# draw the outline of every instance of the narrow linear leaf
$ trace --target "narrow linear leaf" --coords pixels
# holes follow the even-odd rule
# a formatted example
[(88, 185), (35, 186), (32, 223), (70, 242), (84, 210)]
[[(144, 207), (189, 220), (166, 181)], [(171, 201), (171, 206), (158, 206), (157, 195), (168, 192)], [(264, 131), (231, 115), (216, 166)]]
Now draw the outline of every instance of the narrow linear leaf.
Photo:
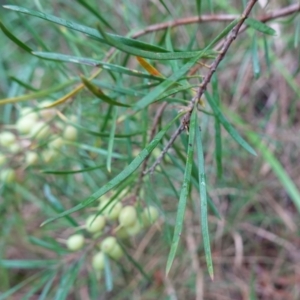
[(201, 15), (201, 10), (202, 4), (202, 0), (196, 0), (197, 13), (200, 18)]
[[(73, 22), (61, 19), (51, 15), (17, 6), (9, 5), (5, 5), (4, 8), (27, 14), (41, 18), (46, 20), (84, 33), (94, 38), (100, 42), (105, 43), (127, 53), (132, 55), (144, 57), (149, 59), (160, 60), (164, 60), (185, 59), (192, 58), (198, 56), (202, 51), (170, 52), (166, 49), (132, 39), (126, 38), (112, 34), (105, 33), (103, 30), (100, 32), (106, 35), (102, 37), (97, 30), (81, 25), (77, 24)], [(214, 51), (209, 52), (207, 51), (204, 58), (212, 58), (216, 55)]]
[(269, 48), (266, 36), (263, 36), (264, 52), (265, 56), (265, 60), (268, 72), (270, 74), (271, 69), (271, 65), (269, 52)]
[(200, 217), (201, 224), (201, 228), (203, 240), (206, 262), (209, 274), (213, 281), (214, 276), (212, 258), (210, 245), (210, 241), (208, 223), (207, 200), (206, 182), (205, 169), (205, 163), (201, 138), (201, 132), (196, 119), (196, 141), (198, 161), (198, 168), (199, 188), (200, 196), (201, 218)]
[(60, 175), (64, 175), (80, 173), (86, 172), (102, 168), (106, 165), (101, 164), (103, 165), (98, 165), (93, 167), (89, 167), (84, 169), (74, 170), (64, 170), (60, 171), (56, 170), (41, 170), (42, 173), (49, 174)]
[[(30, 15), (36, 17), (43, 19), (50, 22), (55, 23), (76, 31), (81, 32), (101, 42), (105, 41), (96, 29), (92, 28), (67, 20), (62, 19), (52, 15), (33, 10), (28, 9), (23, 7), (12, 5), (4, 5), (3, 8)], [(116, 40), (126, 45), (140, 49), (143, 49), (148, 51), (159, 52), (163, 52), (167, 53), (169, 51), (161, 47), (146, 43), (133, 39), (128, 38), (112, 34), (107, 33), (107, 35)]]
[(9, 31), (0, 20), (0, 27), (4, 34), (11, 40), (21, 48), (25, 51), (29, 53), (33, 52), (32, 51), (32, 49), (25, 44)]
[(232, 29), (237, 25), (240, 20), (240, 18), (235, 20), (234, 20), (227, 26), (226, 26), (224, 30), (213, 39), (205, 49), (210, 49), (218, 42), (223, 38), (227, 36)]
[(164, 7), (168, 13), (172, 16), (171, 12), (168, 7), (165, 3), (164, 0), (159, 0), (159, 1)]
[[(223, 155), (222, 146), (221, 127), (220, 122), (218, 118), (215, 118), (215, 124), (214, 122), (215, 132), (215, 156), (217, 168), (217, 175), (219, 179), (222, 178), (223, 171), (222, 160), (222, 153)], [(218, 87), (218, 83), (216, 74), (214, 74), (212, 78), (212, 84), (213, 98), (217, 106), (219, 107), (220, 103)]]
[(106, 290), (109, 292), (113, 290), (113, 279), (112, 272), (110, 264), (110, 260), (108, 256), (109, 255), (104, 254), (104, 266), (105, 280)]
[(89, 197), (74, 207), (61, 213), (54, 217), (47, 220), (40, 225), (42, 226), (48, 224), (48, 223), (77, 211), (93, 203), (100, 197), (118, 185), (124, 180), (130, 176), (142, 163), (146, 157), (150, 154), (160, 141), (168, 130), (174, 123), (182, 114), (178, 114), (173, 120), (166, 125), (140, 153), (125, 169), (110, 181)]
[(132, 264), (144, 277), (149, 283), (151, 280), (150, 276), (146, 273), (141, 265), (128, 253), (126, 247), (121, 243), (123, 242), (119, 241), (118, 242), (124, 253), (127, 258)]
[(124, 67), (103, 62), (98, 60), (87, 58), (73, 56), (61, 54), (60, 53), (42, 52), (35, 52), (36, 51), (32, 52), (32, 54), (38, 57), (49, 60), (57, 61), (61, 61), (71, 63), (83, 64), (95, 67), (97, 67), (105, 69), (105, 70), (133, 76), (156, 80), (163, 81), (163, 78), (158, 77), (151, 75), (136, 70), (132, 70)]
[[(102, 132), (94, 131), (82, 126), (72, 122), (67, 122), (71, 125), (77, 128), (82, 131), (86, 132), (89, 134), (105, 138), (107, 138), (111, 135), (110, 134), (109, 132)], [(123, 139), (139, 135), (143, 134), (143, 131), (138, 131), (134, 132), (126, 134), (115, 134), (115, 138), (119, 139)]]
[(11, 295), (12, 295), (27, 285), (32, 284), (34, 284), (34, 282), (43, 276), (45, 272), (43, 271), (36, 273), (33, 275), (28, 277), (24, 280), (7, 291), (1, 293), (0, 296), (0, 300), (4, 300), (11, 299)]
[(200, 54), (195, 58), (192, 59), (184, 65), (184, 66), (174, 73), (168, 78), (167, 78), (155, 88), (148, 94), (136, 103), (133, 107), (134, 111), (138, 111), (146, 107), (156, 100), (161, 94), (175, 83), (190, 70), (193, 65), (200, 59), (203, 58), (204, 53)]
[(32, 93), (25, 95), (9, 98), (4, 99), (0, 100), (0, 105), (4, 105), (9, 103), (13, 103), (31, 100), (34, 99), (40, 98), (51, 95), (51, 94), (61, 90), (76, 82), (77, 81), (75, 78), (64, 83), (49, 89), (41, 90), (38, 92)]
[(65, 271), (61, 277), (61, 280), (57, 289), (56, 295), (55, 295), (54, 299), (57, 300), (62, 300), (67, 299), (68, 295), (70, 291), (74, 286), (74, 283), (77, 277), (81, 267), (84, 261), (85, 256), (82, 256), (79, 261), (70, 266), (70, 268)]
[[(58, 213), (65, 211), (65, 209), (61, 202), (52, 194), (50, 186), (47, 184), (45, 184), (43, 189), (44, 193), (45, 196), (52, 208)], [(70, 216), (65, 216), (66, 220), (73, 226), (76, 227), (80, 225)]]
[(98, 98), (111, 105), (117, 106), (130, 107), (130, 105), (118, 102), (112, 99), (103, 93), (101, 89), (97, 86), (92, 83), (87, 79), (82, 76), (81, 79), (86, 88), (93, 94)]
[(118, 112), (117, 107), (115, 107), (113, 112), (113, 116), (112, 121), (111, 130), (108, 143), (107, 158), (107, 164), (106, 164), (108, 172), (110, 173), (111, 171), (111, 166), (112, 158), (113, 148), (115, 137), (115, 133), (117, 121)]
[[(210, 197), (208, 197), (208, 205), (215, 216), (221, 220), (222, 220), (222, 218), (217, 208), (214, 203)], [(199, 189), (198, 179), (198, 175), (197, 166), (194, 165), (192, 169), (192, 176), (191, 181), (193, 185), (194, 186)], [(170, 159), (171, 159), (173, 164), (184, 174), (184, 169), (177, 159), (174, 158), (174, 156), (169, 155)], [(174, 145), (174, 149), (176, 153), (182, 162), (184, 162), (185, 159), (181, 153), (179, 149), (176, 145)]]
[(300, 20), (299, 17), (296, 21), (295, 27), (294, 40), (294, 48), (297, 48), (299, 44), (300, 27)]
[(47, 268), (51, 266), (56, 265), (58, 262), (55, 260), (0, 260), (0, 266), (4, 268), (11, 269), (34, 269)]
[(237, 131), (227, 120), (224, 116), (221, 111), (211, 97), (208, 92), (205, 92), (205, 95), (208, 102), (214, 112), (215, 116), (219, 119), (220, 122), (235, 141), (247, 151), (251, 154), (255, 156), (257, 156), (257, 155), (255, 151), (240, 135)]
[(176, 219), (174, 231), (173, 238), (170, 251), (168, 256), (166, 268), (166, 274), (168, 274), (170, 270), (174, 260), (178, 246), (181, 236), (184, 218), (187, 200), (188, 195), (191, 181), (191, 177), (193, 161), (194, 145), (195, 132), (196, 120), (196, 109), (194, 109), (192, 113), (189, 129), (189, 136), (186, 166), (183, 180), (183, 184), (181, 189), (179, 203), (178, 203)]
[[(251, 141), (260, 151), (264, 159), (270, 166), (280, 182), (285, 189), (287, 193), (291, 198), (293, 202), (299, 213), (300, 213), (300, 192), (296, 185), (287, 173), (284, 168), (280, 162), (275, 156), (268, 148), (266, 144), (262, 140), (262, 139), (259, 135), (254, 132), (250, 131), (246, 131), (246, 134)], [(236, 114), (232, 114), (232, 117), (238, 124), (245, 125), (242, 119), (239, 118)]]
[(268, 148), (258, 135), (250, 131), (246, 133), (249, 139), (257, 148), (261, 153), (264, 159), (270, 166), (277, 177), (285, 189), (287, 193), (291, 198), (300, 215), (300, 191), (287, 173), (284, 168), (280, 162), (275, 156)]
[(51, 277), (48, 281), (46, 285), (44, 287), (41, 293), (40, 294), (40, 298), (39, 296), (38, 300), (45, 300), (50, 298), (47, 298), (51, 288), (57, 275), (56, 269), (51, 275)]
[(98, 10), (94, 9), (90, 4), (83, 0), (77, 0), (78, 4), (79, 3), (89, 11), (93, 14), (104, 24), (112, 30), (115, 31), (114, 29), (108, 21), (100, 14)]
[(148, 73), (152, 75), (161, 77), (163, 78), (164, 76), (153, 66), (147, 61), (144, 58), (140, 57), (137, 56), (136, 58), (139, 63)]
[[(146, 58), (156, 60), (169, 60), (182, 59), (193, 58), (197, 56), (201, 53), (203, 53), (203, 51), (190, 51), (183, 52), (161, 53), (155, 53), (138, 49), (125, 45), (122, 43), (112, 38), (107, 34), (105, 32), (101, 27), (102, 26), (97, 26), (98, 30), (99, 30), (103, 37), (109, 45), (118, 49), (124, 52), (132, 55)], [(207, 50), (204, 56), (207, 58), (211, 57), (211, 55), (215, 53), (211, 50), (209, 54)]]
[(252, 55), (252, 63), (253, 71), (255, 79), (258, 79), (260, 76), (260, 67), (258, 51), (257, 38), (256, 34), (254, 31), (253, 37), (251, 49)]
[(248, 17), (245, 21), (246, 24), (252, 28), (256, 30), (265, 34), (272, 35), (272, 36), (276, 35), (276, 31), (272, 28), (263, 23), (262, 22), (255, 19), (251, 18)]

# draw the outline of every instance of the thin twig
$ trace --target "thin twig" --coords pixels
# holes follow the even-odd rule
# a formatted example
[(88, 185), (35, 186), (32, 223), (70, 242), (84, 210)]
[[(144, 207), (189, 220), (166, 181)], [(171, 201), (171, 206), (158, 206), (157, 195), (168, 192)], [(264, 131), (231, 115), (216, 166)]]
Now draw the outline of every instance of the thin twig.
[(148, 171), (144, 172), (145, 173), (149, 172), (153, 173), (156, 166), (160, 164), (164, 155), (172, 145), (176, 139), (179, 134), (183, 131), (187, 124), (189, 124), (191, 115), (196, 103), (201, 97), (206, 90), (207, 86), (211, 79), (218, 66), (223, 59), (231, 44), (236, 38), (241, 27), (246, 19), (250, 13), (257, 0), (251, 0), (249, 2), (240, 18), (240, 20), (237, 24), (231, 31), (227, 37), (218, 55), (211, 65), (209, 71), (203, 80), (198, 90), (196, 95), (192, 98), (188, 107), (187, 112), (182, 119), (181, 124), (173, 134), (171, 138), (163, 150), (161, 154), (157, 159), (154, 164), (150, 167)]
[(179, 135), (185, 128), (184, 123), (181, 123), (181, 124), (176, 130), (171, 137), (167, 144), (164, 148), (160, 155), (159, 156), (156, 160), (154, 164), (147, 170), (142, 173), (145, 175), (148, 173), (153, 174), (154, 171), (157, 165), (158, 165), (161, 163), (162, 159), (169, 149), (173, 144), (176, 139)]
[[(196, 23), (209, 22), (219, 22), (232, 21), (238, 18), (240, 16), (238, 15), (214, 14), (216, 15), (210, 15), (194, 16), (185, 18), (177, 19), (173, 21), (164, 22), (162, 23), (154, 24), (143, 29), (138, 31), (132, 35), (132, 38), (136, 38), (149, 33), (156, 31), (164, 30), (171, 27), (175, 27), (187, 25)], [(298, 11), (300, 11), (300, 4), (293, 4), (286, 7), (281, 8), (277, 10), (266, 14), (257, 19), (262, 22), (267, 22), (273, 19), (275, 19), (289, 15)]]
[[(166, 102), (164, 102), (158, 109), (155, 115), (152, 126), (150, 134), (149, 142), (151, 142), (154, 137), (157, 130), (157, 126), (166, 107), (168, 103)], [(139, 180), (137, 185), (136, 194), (138, 196), (141, 186), (143, 179), (144, 173), (147, 167), (148, 161), (150, 157), (150, 155), (148, 155), (143, 162), (142, 166), (142, 170), (140, 174)]]

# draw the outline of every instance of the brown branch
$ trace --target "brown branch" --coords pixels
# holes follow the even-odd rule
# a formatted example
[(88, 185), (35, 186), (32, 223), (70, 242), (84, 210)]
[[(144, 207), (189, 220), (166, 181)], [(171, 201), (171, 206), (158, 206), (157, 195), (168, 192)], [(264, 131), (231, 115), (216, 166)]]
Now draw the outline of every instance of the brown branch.
[[(138, 31), (132, 35), (132, 38), (136, 38), (149, 33), (156, 31), (164, 30), (168, 28), (182, 26), (196, 23), (209, 22), (219, 22), (232, 21), (238, 18), (240, 16), (238, 15), (215, 14), (217, 15), (210, 15), (194, 16), (161, 23), (151, 25), (142, 30)], [(296, 12), (300, 11), (300, 4), (293, 4), (291, 5), (266, 14), (257, 19), (262, 22), (267, 22), (271, 20), (286, 16)]]
[(154, 171), (157, 165), (158, 165), (161, 163), (162, 159), (169, 149), (171, 147), (178, 136), (185, 128), (185, 126), (183, 122), (181, 124), (176, 130), (171, 137), (167, 144), (164, 148), (160, 155), (159, 156), (156, 160), (154, 164), (147, 170), (142, 173), (145, 175), (150, 172), (151, 175)]
[[(157, 126), (166, 107), (168, 103), (166, 102), (164, 102), (158, 109), (156, 113), (154, 118), (150, 135), (149, 142), (151, 142), (154, 137), (156, 132)], [(150, 155), (148, 155), (143, 162), (142, 166), (142, 170), (140, 176), (139, 175), (139, 180), (137, 185), (136, 194), (138, 196), (141, 186), (144, 174), (147, 167), (148, 161), (150, 157)]]
[(218, 66), (223, 59), (230, 46), (237, 36), (241, 27), (246, 19), (250, 13), (254, 5), (256, 4), (257, 0), (251, 0), (249, 2), (240, 18), (240, 20), (237, 24), (231, 31), (227, 37), (218, 55), (211, 65), (209, 71), (202, 82), (197, 92), (196, 96), (191, 99), (187, 112), (182, 119), (181, 124), (173, 134), (171, 138), (160, 155), (155, 162), (149, 169), (146, 173), (150, 172), (152, 173), (156, 167), (156, 166), (160, 164), (162, 159), (164, 155), (172, 145), (179, 134), (183, 131), (187, 124), (189, 124), (191, 115), (196, 103), (201, 97), (206, 90), (207, 86), (211, 79)]

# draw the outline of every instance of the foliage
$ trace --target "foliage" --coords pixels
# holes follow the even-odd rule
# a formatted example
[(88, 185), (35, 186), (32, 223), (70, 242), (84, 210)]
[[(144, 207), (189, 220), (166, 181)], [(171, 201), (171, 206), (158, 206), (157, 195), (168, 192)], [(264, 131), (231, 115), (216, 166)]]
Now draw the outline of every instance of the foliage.
[[(265, 297), (260, 271), (270, 274), (269, 261), (261, 262), (259, 257), (293, 257), (282, 269), (279, 278), (289, 272), (297, 258), (296, 234), (300, 199), (294, 146), (299, 149), (299, 139), (291, 134), (300, 125), (297, 114), (299, 90), (297, 83), (300, 68), (293, 65), (297, 51), (299, 30), (299, 4), (286, 3), (286, 7), (264, 7), (261, 0), (229, 5), (224, 1), (152, 2), (124, 3), (88, 1), (60, 1), (23, 3), (17, 0), (1, 9), (2, 42), (0, 164), (1, 169), (0, 206), (2, 220), (0, 270), (2, 279), (0, 300), (14, 295), (20, 299), (78, 299), (99, 299), (99, 295), (116, 299), (132, 299), (133, 290), (136, 298), (163, 299), (168, 295), (171, 299), (221, 299), (223, 285), (230, 299)], [(229, 263), (230, 271), (227, 278), (225, 266)], [(268, 249), (270, 242), (274, 251)]]

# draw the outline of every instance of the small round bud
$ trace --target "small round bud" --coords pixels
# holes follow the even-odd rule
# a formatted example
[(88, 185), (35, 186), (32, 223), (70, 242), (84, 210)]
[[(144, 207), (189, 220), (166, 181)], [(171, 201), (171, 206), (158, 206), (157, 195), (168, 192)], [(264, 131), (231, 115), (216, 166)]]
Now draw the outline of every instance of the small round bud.
[(137, 217), (136, 209), (132, 206), (124, 206), (120, 212), (119, 217), (119, 222), (121, 226), (126, 226), (124, 227), (130, 226), (136, 221)]
[(143, 227), (142, 225), (138, 219), (136, 219), (136, 221), (130, 226), (124, 227), (124, 228), (128, 234), (130, 236), (134, 236), (138, 234), (142, 229)]
[(64, 130), (63, 135), (64, 138), (69, 141), (75, 141), (77, 138), (77, 130), (74, 126), (68, 125), (67, 125)]
[(50, 134), (50, 127), (45, 123), (40, 121), (40, 122), (35, 123), (35, 124), (32, 128), (30, 132), (30, 136), (35, 139), (39, 140), (44, 139)]
[[(103, 213), (108, 219), (112, 220), (116, 220), (118, 217), (123, 206), (122, 205), (120, 202), (116, 203), (115, 202), (115, 201), (111, 203), (104, 209)], [(106, 199), (102, 201), (101, 202), (98, 208), (101, 210), (110, 202), (110, 199)]]
[(120, 239), (125, 239), (129, 238), (129, 235), (125, 228), (126, 227), (123, 227), (119, 228), (116, 232), (116, 236)]
[(36, 112), (35, 113), (31, 107), (25, 107), (20, 110), (20, 115), (21, 117), (25, 117), (26, 116), (28, 118), (32, 119), (36, 121), (38, 120), (38, 114)]
[(38, 157), (37, 153), (32, 151), (28, 151), (27, 153), (26, 151), (25, 157), (25, 161), (27, 165), (35, 165), (38, 161)]
[(76, 251), (82, 248), (84, 244), (84, 236), (80, 234), (75, 234), (71, 236), (70, 236), (67, 241), (67, 248), (72, 251)]
[(152, 206), (151, 206), (144, 208), (144, 209), (142, 213), (142, 219), (144, 226), (149, 226), (154, 223), (158, 219), (159, 215), (159, 213), (156, 207)]
[(86, 221), (85, 227), (88, 232), (93, 233), (101, 231), (105, 226), (105, 217), (101, 215), (100, 215), (96, 217), (96, 215), (92, 215), (88, 217)]
[(12, 133), (8, 131), (5, 131), (0, 134), (0, 144), (5, 147), (8, 147), (15, 143), (16, 139), (15, 135)]
[(101, 250), (105, 253), (110, 253), (110, 252), (114, 247), (117, 243), (117, 241), (115, 237), (111, 236), (107, 237), (101, 242)]
[(34, 116), (32, 112), (31, 114), (27, 116), (27, 115), (22, 117), (18, 120), (16, 124), (16, 128), (20, 134), (29, 134), (37, 122), (36, 118), (30, 116)]
[(12, 145), (8, 146), (8, 150), (13, 154), (17, 153), (21, 151), (21, 147), (19, 143), (15, 142), (17, 143), (11, 144)]
[(52, 149), (45, 149), (41, 154), (42, 158), (45, 163), (49, 163), (53, 161), (57, 158), (58, 154), (59, 153)]
[(0, 181), (8, 184), (11, 183), (15, 182), (16, 178), (16, 174), (14, 170), (10, 168), (6, 169), (5, 169), (1, 171), (0, 176)]
[(123, 251), (119, 244), (115, 244), (115, 245), (109, 253), (109, 256), (113, 259), (117, 261), (124, 255)]
[(103, 252), (99, 252), (93, 256), (92, 261), (92, 265), (95, 270), (100, 270), (100, 271), (104, 269), (105, 267), (105, 257)]
[(46, 100), (42, 102), (37, 106), (42, 109), (39, 112), (39, 114), (43, 120), (47, 121), (54, 117), (56, 113), (56, 112), (54, 108), (46, 108), (46, 107), (51, 105), (52, 103), (52, 101)]
[(49, 142), (48, 147), (51, 149), (59, 149), (63, 146), (64, 142), (64, 140), (60, 137), (55, 137), (54, 139)]

